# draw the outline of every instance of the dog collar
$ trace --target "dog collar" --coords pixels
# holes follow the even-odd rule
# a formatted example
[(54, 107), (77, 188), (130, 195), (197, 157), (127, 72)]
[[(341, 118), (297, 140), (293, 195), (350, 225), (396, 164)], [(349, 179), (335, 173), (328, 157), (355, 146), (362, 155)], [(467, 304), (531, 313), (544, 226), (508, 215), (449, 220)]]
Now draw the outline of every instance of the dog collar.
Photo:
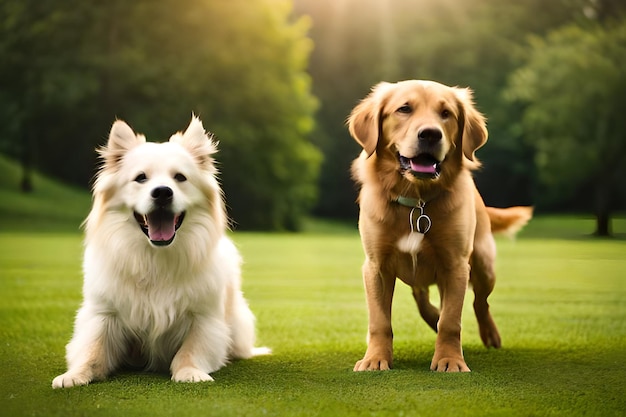
[[(425, 203), (422, 199), (417, 199), (403, 196), (399, 196), (393, 201), (405, 207), (411, 208), (409, 215), (409, 220), (411, 232), (416, 232), (426, 234), (430, 229), (432, 225), (432, 222), (429, 216), (424, 213)], [(419, 210), (419, 214), (415, 218), (416, 210), (417, 209)]]
[(406, 207), (415, 208), (421, 207), (423, 208), (425, 204), (426, 203), (422, 200), (403, 196), (399, 196), (394, 200), (393, 201), (395, 202)]

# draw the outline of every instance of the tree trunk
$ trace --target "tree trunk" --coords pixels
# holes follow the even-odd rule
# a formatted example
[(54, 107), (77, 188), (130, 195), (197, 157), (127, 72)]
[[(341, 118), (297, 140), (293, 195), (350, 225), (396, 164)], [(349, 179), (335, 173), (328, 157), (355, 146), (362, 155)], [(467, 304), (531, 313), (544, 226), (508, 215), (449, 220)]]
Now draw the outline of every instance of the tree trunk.
[(610, 217), (612, 198), (610, 185), (606, 182), (600, 181), (597, 186), (595, 194), (595, 205), (596, 227), (595, 235), (601, 237), (606, 237), (611, 236), (610, 223)]
[(32, 176), (31, 170), (27, 166), (23, 166), (22, 179), (20, 183), (20, 185), (21, 191), (25, 193), (29, 193), (33, 191), (33, 187)]
[(22, 172), (22, 177), (20, 183), (20, 187), (21, 191), (25, 193), (29, 193), (33, 191), (34, 187), (33, 187), (31, 163), (33, 159), (32, 154), (33, 145), (32, 136), (29, 130), (24, 133), (23, 139), (21, 145), (23, 148), (20, 155)]
[(596, 216), (596, 230), (594, 234), (601, 237), (607, 237), (611, 236), (610, 215), (608, 211), (603, 213), (598, 213)]

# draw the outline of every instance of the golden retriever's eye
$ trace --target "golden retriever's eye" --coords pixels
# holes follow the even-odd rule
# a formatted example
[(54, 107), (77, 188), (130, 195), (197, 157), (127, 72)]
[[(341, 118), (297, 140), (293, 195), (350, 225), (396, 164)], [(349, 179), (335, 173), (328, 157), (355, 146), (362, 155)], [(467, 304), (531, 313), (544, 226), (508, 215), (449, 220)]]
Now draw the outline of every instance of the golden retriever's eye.
[(145, 173), (141, 172), (135, 177), (134, 181), (138, 183), (143, 183), (147, 181), (147, 177)]
[(406, 104), (405, 104), (397, 109), (397, 112), (405, 114), (408, 114), (412, 112), (412, 109), (410, 105)]
[(450, 117), (451, 113), (449, 110), (445, 109), (441, 111), (441, 118), (444, 119), (448, 119)]
[(183, 182), (187, 180), (186, 176), (180, 173), (176, 173), (174, 176), (174, 179), (179, 182)]

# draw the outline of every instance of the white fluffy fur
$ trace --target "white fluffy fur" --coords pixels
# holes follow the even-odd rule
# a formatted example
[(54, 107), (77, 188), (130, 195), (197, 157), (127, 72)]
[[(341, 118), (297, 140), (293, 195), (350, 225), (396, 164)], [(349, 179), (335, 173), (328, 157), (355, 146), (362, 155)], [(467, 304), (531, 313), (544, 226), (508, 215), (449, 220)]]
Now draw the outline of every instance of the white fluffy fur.
[[(209, 374), (225, 365), (230, 358), (246, 358), (269, 351), (264, 348), (254, 348), (255, 334), (254, 317), (240, 289), (240, 257), (234, 245), (226, 236), (226, 215), (211, 155), (216, 151), (214, 143), (206, 133), (199, 119), (194, 117), (186, 131), (172, 136), (169, 142), (159, 144), (147, 142), (122, 121), (115, 121), (106, 147), (100, 150), (104, 163), (95, 181), (93, 207), (86, 221), (83, 303), (77, 313), (73, 337), (67, 346), (67, 372), (55, 378), (52, 384), (54, 388), (69, 387), (103, 379), (123, 365), (159, 371), (170, 370), (173, 381), (190, 382), (213, 380)], [(185, 217), (171, 244), (167, 246), (154, 246), (140, 228), (132, 212), (145, 214), (151, 210), (151, 189), (165, 185), (173, 190), (172, 208), (176, 212), (185, 212)], [(139, 173), (145, 173), (147, 180), (143, 182), (134, 181)], [(186, 181), (176, 181), (175, 174), (184, 174)]]

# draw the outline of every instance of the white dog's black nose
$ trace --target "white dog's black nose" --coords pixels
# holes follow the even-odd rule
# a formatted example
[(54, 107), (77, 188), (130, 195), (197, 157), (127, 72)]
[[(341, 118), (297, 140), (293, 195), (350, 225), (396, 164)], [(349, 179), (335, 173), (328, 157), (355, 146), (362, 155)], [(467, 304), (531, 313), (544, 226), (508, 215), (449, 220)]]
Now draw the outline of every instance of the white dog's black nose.
[(169, 187), (165, 186), (161, 186), (153, 189), (151, 193), (151, 196), (155, 202), (158, 206), (163, 207), (171, 204), (173, 197), (173, 190)]
[(418, 131), (418, 140), (421, 142), (425, 142), (429, 144), (433, 144), (440, 141), (442, 139), (443, 135), (442, 131), (437, 128), (428, 127), (422, 129)]

